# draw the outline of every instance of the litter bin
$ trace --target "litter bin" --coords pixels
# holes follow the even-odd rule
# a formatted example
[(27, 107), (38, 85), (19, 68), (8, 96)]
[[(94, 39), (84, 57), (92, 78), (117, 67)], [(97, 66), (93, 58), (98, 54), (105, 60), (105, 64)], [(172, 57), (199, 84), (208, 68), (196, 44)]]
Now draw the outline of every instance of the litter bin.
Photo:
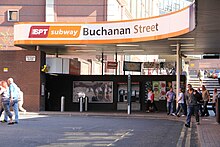
[(216, 120), (219, 124), (220, 122), (220, 94), (218, 94), (216, 105)]

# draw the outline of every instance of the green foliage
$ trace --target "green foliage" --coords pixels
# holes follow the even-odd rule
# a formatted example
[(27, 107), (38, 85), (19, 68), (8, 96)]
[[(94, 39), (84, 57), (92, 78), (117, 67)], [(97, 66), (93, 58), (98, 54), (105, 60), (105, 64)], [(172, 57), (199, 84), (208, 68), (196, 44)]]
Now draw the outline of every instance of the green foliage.
[(11, 46), (13, 46), (13, 40), (14, 42), (13, 37), (13, 33), (10, 33), (10, 30), (9, 30), (5, 32), (0, 32), (0, 49), (6, 49)]

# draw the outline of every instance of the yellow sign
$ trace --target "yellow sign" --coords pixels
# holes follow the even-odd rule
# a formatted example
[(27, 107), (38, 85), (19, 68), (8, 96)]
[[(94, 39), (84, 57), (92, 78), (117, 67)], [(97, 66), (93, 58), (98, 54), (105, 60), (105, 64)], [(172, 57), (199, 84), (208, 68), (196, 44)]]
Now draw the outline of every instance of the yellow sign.
[(3, 72), (8, 72), (8, 68), (4, 67), (6, 68), (3, 68)]
[(190, 65), (190, 67), (194, 67), (195, 66), (192, 62)]

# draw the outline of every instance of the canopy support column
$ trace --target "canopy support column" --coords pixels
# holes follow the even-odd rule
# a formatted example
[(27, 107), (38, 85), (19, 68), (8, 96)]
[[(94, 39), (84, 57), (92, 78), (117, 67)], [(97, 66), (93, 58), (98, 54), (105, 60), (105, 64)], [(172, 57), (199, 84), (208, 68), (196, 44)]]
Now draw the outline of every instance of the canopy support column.
[(180, 43), (177, 43), (176, 52), (177, 55), (175, 56), (177, 57), (176, 60), (177, 64), (176, 65), (176, 108), (178, 106), (177, 99), (179, 94), (180, 84), (180, 78), (181, 64), (180, 60), (182, 60), (181, 55), (180, 47)]

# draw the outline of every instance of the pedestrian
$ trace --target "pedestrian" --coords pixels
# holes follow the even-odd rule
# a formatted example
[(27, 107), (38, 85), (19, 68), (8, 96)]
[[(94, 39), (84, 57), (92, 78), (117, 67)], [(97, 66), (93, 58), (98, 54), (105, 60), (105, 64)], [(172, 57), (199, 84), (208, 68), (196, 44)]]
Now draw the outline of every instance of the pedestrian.
[(202, 92), (198, 86), (197, 91), (199, 94), (202, 94)]
[(197, 97), (198, 99), (199, 111), (201, 117), (203, 113), (203, 104), (204, 102), (202, 97), (202, 93), (199, 87), (198, 87), (196, 91), (197, 93)]
[(147, 105), (147, 111), (145, 112), (156, 111), (157, 113), (158, 110), (154, 102), (154, 94), (152, 90), (152, 88), (148, 88), (148, 92)]
[(189, 84), (187, 86), (187, 92), (186, 90), (184, 97), (185, 95), (185, 110), (187, 116), (187, 108), (186, 99), (186, 95), (189, 91), (189, 89), (193, 87), (191, 86), (193, 85)]
[(214, 112), (216, 117), (216, 104), (218, 95), (217, 90), (217, 88), (214, 88), (212, 102), (212, 109)]
[[(18, 124), (19, 122), (19, 117), (18, 110), (19, 112), (18, 107), (18, 98), (19, 94), (18, 91), (19, 93), (18, 89), (19, 91), (18, 87), (14, 82), (13, 78), (9, 78), (7, 81), (9, 86), (9, 92), (10, 102), (13, 108), (13, 109), (15, 116), (15, 121), (14, 123)], [(6, 115), (5, 116), (5, 121), (9, 120), (8, 119)]]
[[(1, 97), (0, 100), (0, 118), (4, 110), (1, 100)], [(0, 81), (0, 85), (2, 85), (2, 81)]]
[(210, 96), (208, 91), (205, 86), (206, 85), (202, 85), (202, 97), (204, 102), (203, 105), (203, 111), (202, 116), (209, 116), (209, 114), (207, 106), (210, 99)]
[(18, 101), (18, 106), (20, 111), (26, 113), (26, 111), (23, 107), (24, 100), (23, 99), (23, 91), (20, 91), (22, 90), (18, 87), (19, 92)]
[(171, 87), (169, 91), (166, 93), (167, 105), (167, 115), (174, 115), (173, 110), (173, 103), (175, 99), (175, 93), (173, 92), (173, 88)]
[(189, 86), (188, 86), (189, 88), (186, 93), (186, 97), (187, 111), (187, 116), (185, 125), (186, 127), (190, 127), (191, 117), (194, 111), (194, 113), (196, 120), (198, 126), (200, 124), (199, 119), (199, 113), (198, 113), (199, 111), (198, 102), (196, 94), (197, 94), (193, 88)]
[(0, 99), (0, 119), (1, 117), (1, 116), (4, 110), (3, 105), (1, 101), (1, 97)]
[(198, 78), (201, 83), (201, 72), (202, 71), (198, 70), (197, 75)]
[[(1, 117), (1, 116), (4, 110), (3, 105), (0, 97), (0, 119)], [(0, 81), (0, 86), (2, 83), (2, 81)]]
[[(10, 119), (9, 123), (7, 124), (10, 125), (14, 124), (12, 117), (13, 117), (12, 113), (10, 111), (10, 99), (9, 92), (9, 88), (6, 81), (1, 81), (0, 84), (0, 92), (2, 105), (4, 109), (5, 113), (5, 115), (7, 115)], [(4, 121), (1, 122), (8, 122), (4, 120)]]
[(2, 103), (1, 101), (0, 104), (0, 118), (4, 110)]
[(182, 112), (182, 116), (185, 116), (186, 112), (185, 111), (185, 107), (184, 109), (185, 105), (184, 98), (185, 100), (182, 88), (180, 88), (179, 91), (178, 100), (177, 101), (178, 105), (177, 109), (175, 113), (176, 116), (180, 117), (180, 113)]

